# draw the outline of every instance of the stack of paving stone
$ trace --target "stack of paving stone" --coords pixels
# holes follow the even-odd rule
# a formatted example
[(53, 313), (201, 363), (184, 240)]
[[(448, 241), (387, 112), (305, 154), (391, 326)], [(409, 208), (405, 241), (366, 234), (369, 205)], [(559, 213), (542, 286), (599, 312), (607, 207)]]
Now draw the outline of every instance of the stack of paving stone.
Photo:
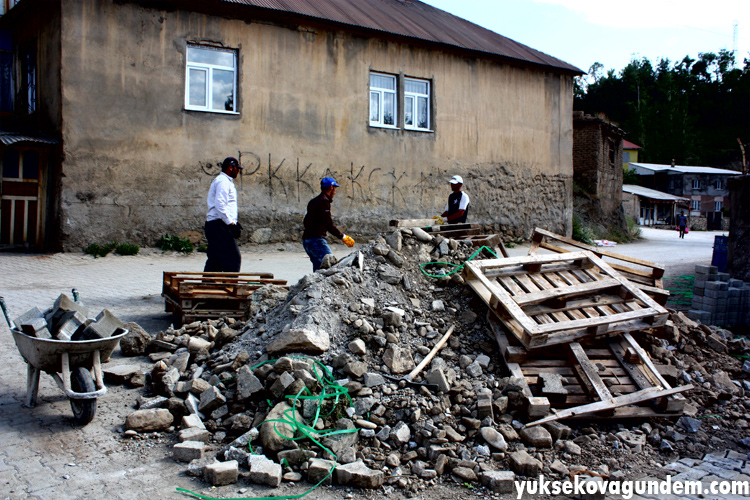
[(107, 309), (102, 310), (96, 317), (92, 318), (88, 308), (70, 298), (62, 293), (55, 301), (52, 307), (43, 311), (36, 306), (13, 320), (16, 326), (22, 333), (32, 337), (65, 341), (87, 341), (110, 337), (123, 329), (123, 323)]
[(703, 324), (710, 324), (720, 326), (729, 326), (750, 325), (750, 282), (730, 278), (729, 273), (720, 273), (716, 266), (696, 265), (693, 295), (692, 308), (688, 313), (689, 318), (699, 321)]

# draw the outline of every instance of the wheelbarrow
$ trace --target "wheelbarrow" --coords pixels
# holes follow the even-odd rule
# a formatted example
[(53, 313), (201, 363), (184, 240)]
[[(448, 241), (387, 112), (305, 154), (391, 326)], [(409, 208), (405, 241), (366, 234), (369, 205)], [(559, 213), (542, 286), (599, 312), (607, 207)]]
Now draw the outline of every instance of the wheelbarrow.
[(51, 339), (43, 339), (29, 336), (20, 331), (9, 318), (4, 303), (0, 297), (2, 308), (18, 349), (27, 364), (27, 390), (25, 406), (34, 407), (37, 401), (40, 371), (50, 374), (60, 388), (69, 399), (75, 420), (84, 426), (93, 420), (97, 406), (97, 399), (106, 393), (101, 366), (101, 359), (108, 360), (120, 340), (129, 332), (122, 328), (109, 338), (84, 341), (63, 341)]

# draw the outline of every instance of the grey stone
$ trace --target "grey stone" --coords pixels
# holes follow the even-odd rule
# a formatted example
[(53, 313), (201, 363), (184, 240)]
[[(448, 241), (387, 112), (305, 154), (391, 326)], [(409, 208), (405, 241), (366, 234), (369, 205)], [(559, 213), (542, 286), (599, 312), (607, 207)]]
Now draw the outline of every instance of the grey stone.
[(367, 353), (367, 349), (365, 343), (362, 339), (357, 339), (349, 343), (348, 347), (351, 352), (356, 355), (364, 355)]
[(369, 469), (361, 460), (349, 464), (339, 465), (335, 471), (336, 482), (341, 485), (370, 489), (376, 489), (383, 485), (385, 478), (383, 471)]
[(293, 384), (295, 380), (293, 376), (288, 372), (283, 372), (278, 378), (270, 387), (270, 391), (277, 399), (284, 395), (288, 388)]
[(185, 441), (174, 445), (173, 450), (173, 456), (174, 460), (182, 462), (190, 462), (193, 460), (199, 460), (204, 457), (205, 447), (205, 443), (197, 441)]
[(182, 420), (182, 424), (183, 428), (193, 428), (206, 429), (205, 425), (201, 419), (197, 414), (193, 414), (189, 415), (183, 416)]
[(327, 436), (321, 440), (321, 443), (335, 454), (347, 448), (353, 447), (359, 441), (359, 434), (353, 421), (347, 418), (340, 418), (335, 425), (335, 429), (341, 431), (351, 431)]
[(512, 493), (514, 492), (514, 488), (515, 474), (511, 471), (484, 471), (481, 475), (481, 484), (494, 492), (503, 494)]
[(164, 431), (172, 425), (174, 418), (168, 409), (149, 409), (147, 410), (137, 410), (126, 417), (126, 428), (132, 430), (139, 432), (151, 432)]
[(566, 440), (570, 438), (571, 432), (571, 428), (562, 423), (558, 421), (553, 421), (542, 424), (543, 427), (548, 430), (553, 440), (553, 442), (557, 442), (559, 440)]
[(201, 394), (198, 409), (201, 412), (209, 413), (218, 408), (226, 403), (226, 399), (216, 386), (211, 386)]
[(467, 467), (459, 466), (460, 467), (455, 467), (452, 471), (453, 474), (458, 477), (461, 481), (468, 482), (475, 482), (479, 479), (473, 469)]
[(140, 365), (130, 364), (112, 365), (108, 365), (102, 366), (102, 371), (105, 383), (118, 385), (122, 384), (129, 383), (133, 376), (137, 376), (141, 374), (141, 369)]
[(383, 361), (394, 374), (406, 373), (414, 368), (415, 364), (410, 352), (392, 343), (385, 351), (383, 355)]
[(249, 473), (247, 477), (252, 482), (258, 484), (264, 484), (272, 487), (276, 487), (280, 485), (282, 477), (282, 469), (281, 465), (274, 462), (263, 455), (250, 455), (248, 458)]
[(289, 424), (285, 422), (280, 422), (277, 420), (286, 420), (285, 413), (290, 411), (295, 421), (301, 421), (301, 417), (298, 412), (285, 402), (279, 402), (268, 414), (260, 429), (260, 439), (264, 450), (268, 450), (276, 452), (284, 449), (296, 447), (294, 442), (281, 436), (294, 437), (294, 428)]
[(480, 429), (480, 433), (485, 441), (494, 448), (502, 452), (507, 451), (508, 445), (503, 436), (500, 432), (491, 427), (483, 427)]
[(483, 372), (481, 366), (478, 362), (474, 361), (466, 367), (466, 371), (468, 375), (474, 378), (481, 376)]
[(690, 433), (696, 433), (700, 430), (702, 423), (700, 420), (693, 418), (684, 416), (679, 418), (677, 422), (677, 426), (682, 428), (685, 432)]
[(542, 463), (530, 455), (524, 450), (519, 450), (521, 451), (512, 452), (509, 456), (511, 467), (515, 473), (524, 476), (536, 478), (540, 473), (542, 469)]
[(450, 389), (450, 385), (447, 378), (445, 374), (441, 368), (433, 369), (425, 375), (425, 380), (430, 383), (438, 386), (438, 392), (448, 392)]
[(204, 471), (204, 476), (206, 481), (214, 486), (222, 486), (236, 483), (238, 479), (239, 473), (238, 462), (233, 460), (232, 461), (211, 463), (205, 466)]
[(313, 458), (309, 460), (308, 475), (308, 481), (312, 484), (317, 484), (325, 478), (327, 479), (321, 484), (328, 485), (332, 484), (332, 471), (337, 464), (333, 461), (317, 458)]
[(411, 438), (411, 431), (408, 425), (404, 421), (399, 421), (392, 429), (390, 435), (391, 439), (395, 442), (399, 444), (404, 444), (408, 442)]
[(432, 242), (433, 236), (428, 233), (420, 228), (411, 228), (412, 234), (417, 240), (423, 243)]
[(551, 435), (548, 430), (541, 426), (526, 427), (520, 431), (520, 436), (525, 443), (529, 446), (540, 448), (551, 448), (553, 443)]
[(178, 440), (181, 442), (186, 442), (190, 441), (208, 443), (211, 435), (207, 430), (193, 427), (194, 428), (189, 428), (183, 429), (178, 432)]
[(397, 230), (385, 235), (385, 239), (387, 244), (393, 249), (397, 251), (402, 251), (403, 238), (401, 232), (402, 231)]
[(265, 388), (261, 382), (253, 373), (248, 365), (244, 365), (237, 371), (237, 388), (236, 397), (238, 401), (242, 402), (261, 392)]
[(328, 333), (319, 329), (315, 330), (307, 329), (294, 329), (279, 333), (266, 347), (267, 352), (271, 355), (283, 352), (301, 352), (319, 354), (327, 351), (330, 347), (330, 337)]
[(151, 341), (151, 335), (146, 332), (138, 323), (132, 322), (128, 322), (123, 325), (123, 328), (127, 329), (128, 333), (120, 341), (120, 349), (123, 356), (129, 357), (140, 356), (144, 355), (148, 346)]
[(363, 382), (366, 387), (376, 387), (385, 384), (386, 382), (385, 378), (381, 374), (377, 373), (372, 373), (368, 372), (363, 375)]

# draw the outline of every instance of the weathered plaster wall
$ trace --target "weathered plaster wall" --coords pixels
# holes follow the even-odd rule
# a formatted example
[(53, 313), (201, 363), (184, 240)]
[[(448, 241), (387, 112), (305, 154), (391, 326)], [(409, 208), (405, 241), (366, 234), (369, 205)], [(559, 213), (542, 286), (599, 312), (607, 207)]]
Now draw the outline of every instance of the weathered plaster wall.
[[(472, 200), (471, 221), (491, 224), (516, 236), (528, 236), (536, 225), (569, 234), (572, 214), (572, 78), (342, 33), (302, 26), (293, 28), (212, 17), (194, 13), (150, 10), (126, 3), (78, 1), (63, 2), (63, 124), (65, 155), (61, 203), (66, 247), (72, 248), (107, 239), (152, 243), (163, 233), (202, 229), (207, 189), (225, 155), (239, 156), (245, 169), (237, 183), (243, 226), (274, 228), (274, 240), (299, 238), (306, 202), (318, 192), (319, 178), (332, 174), (342, 185), (334, 202), (333, 216), (355, 236), (385, 229), (389, 218), (430, 217), (442, 211), (449, 192), (447, 181), (452, 174), (461, 174)], [(239, 116), (183, 111), (186, 42), (209, 42), (239, 49)], [(370, 70), (430, 79), (433, 85), (433, 130), (429, 133), (368, 127)]]
[(727, 263), (728, 274), (733, 278), (745, 281), (750, 281), (750, 243), (750, 176), (745, 175), (741, 177), (732, 178), (728, 182), (732, 207), (729, 231)]

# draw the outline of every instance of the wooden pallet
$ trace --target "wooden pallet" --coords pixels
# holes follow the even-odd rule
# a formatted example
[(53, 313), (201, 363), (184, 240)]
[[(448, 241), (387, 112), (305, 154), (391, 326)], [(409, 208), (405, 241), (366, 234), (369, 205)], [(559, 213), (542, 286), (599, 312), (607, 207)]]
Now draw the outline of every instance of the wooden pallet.
[(512, 337), (507, 336), (499, 321), (490, 314), (488, 318), (499, 347), (501, 361), (511, 376), (519, 378), (522, 382), (529, 418), (536, 419), (526, 427), (564, 418), (628, 418), (662, 416), (676, 417), (682, 413), (686, 400), (680, 393), (692, 389), (690, 385), (672, 388), (659, 373), (648, 355), (630, 334), (617, 335), (606, 339), (587, 339), (580, 342), (571, 342), (566, 345), (528, 351)]
[(165, 299), (165, 310), (172, 313), (183, 323), (223, 317), (242, 318), (247, 300), (253, 291), (263, 286), (270, 284), (286, 286), (287, 282), (283, 280), (275, 280), (272, 273), (213, 273), (191, 272), (164, 272), (162, 294)]
[(667, 320), (667, 310), (591, 252), (584, 251), (487, 260), (475, 260), (467, 262), (463, 271), (465, 279), (514, 336), (528, 349), (571, 342), (589, 336), (602, 336), (663, 326)]
[(590, 251), (602, 259), (606, 258), (615, 262), (608, 262), (611, 267), (616, 270), (650, 296), (661, 305), (666, 304), (670, 294), (668, 290), (664, 290), (662, 278), (665, 271), (664, 266), (651, 262), (627, 256), (582, 243), (542, 229), (536, 228), (532, 237), (532, 244), (528, 253), (530, 255), (536, 254), (540, 248), (546, 249), (556, 253), (564, 253), (572, 250), (558, 246), (563, 244), (573, 247), (574, 251), (579, 250)]

